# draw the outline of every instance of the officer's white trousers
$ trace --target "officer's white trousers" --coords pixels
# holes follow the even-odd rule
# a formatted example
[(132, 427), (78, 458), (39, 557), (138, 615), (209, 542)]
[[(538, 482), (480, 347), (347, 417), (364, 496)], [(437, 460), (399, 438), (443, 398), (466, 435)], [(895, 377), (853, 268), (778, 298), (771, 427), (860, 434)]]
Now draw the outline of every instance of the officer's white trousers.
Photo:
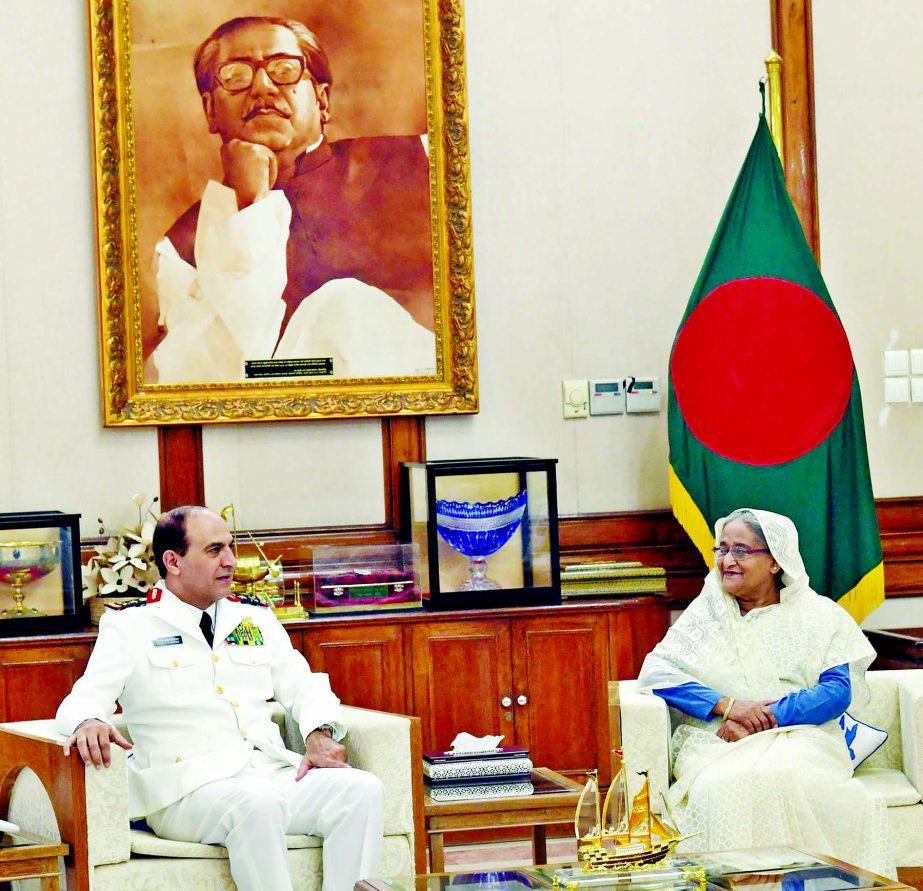
[(230, 870), (239, 891), (289, 891), (292, 887), (287, 865), (285, 834), (309, 834), (323, 837), (323, 891), (351, 891), (356, 881), (376, 875), (382, 840), (383, 824), (383, 790), (380, 781), (371, 773), (353, 768), (312, 768), (300, 782), (294, 782), (295, 768), (259, 757), (263, 754), (256, 750), (250, 765), (233, 777), (208, 783), (146, 819), (157, 835), (176, 840), (225, 845), (229, 853)]

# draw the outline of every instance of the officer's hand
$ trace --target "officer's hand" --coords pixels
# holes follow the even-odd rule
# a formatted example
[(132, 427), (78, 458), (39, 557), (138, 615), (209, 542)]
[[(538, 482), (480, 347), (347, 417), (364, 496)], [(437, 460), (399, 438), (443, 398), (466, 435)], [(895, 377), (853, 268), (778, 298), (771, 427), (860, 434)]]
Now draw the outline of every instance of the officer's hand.
[(70, 756), (71, 747), (75, 747), (84, 764), (92, 763), (97, 769), (104, 766), (109, 767), (111, 762), (110, 753), (110, 740), (127, 751), (133, 746), (122, 736), (116, 728), (105, 722), (95, 719), (90, 719), (79, 724), (74, 733), (64, 744), (64, 756)]
[(237, 139), (233, 139), (221, 146), (221, 159), (225, 176), (225, 184), (235, 190), (240, 210), (269, 195), (278, 175), (278, 164), (275, 154), (266, 146)]
[(335, 768), (349, 767), (346, 758), (346, 750), (344, 746), (333, 739), (326, 730), (315, 730), (308, 735), (305, 741), (305, 753), (295, 777), (296, 782), (300, 780), (307, 774), (309, 770), (316, 767)]

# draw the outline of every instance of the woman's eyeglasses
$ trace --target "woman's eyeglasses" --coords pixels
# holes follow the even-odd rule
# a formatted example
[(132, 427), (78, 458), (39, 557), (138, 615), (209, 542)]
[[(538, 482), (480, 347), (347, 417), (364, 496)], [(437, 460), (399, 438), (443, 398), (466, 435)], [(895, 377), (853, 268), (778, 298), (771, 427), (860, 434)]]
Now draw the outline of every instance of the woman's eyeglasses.
[(757, 553), (769, 553), (769, 548), (752, 548), (742, 545), (735, 545), (731, 547), (724, 545), (720, 545), (713, 548), (713, 551), (716, 556), (725, 557), (730, 553), (736, 560), (746, 559)]

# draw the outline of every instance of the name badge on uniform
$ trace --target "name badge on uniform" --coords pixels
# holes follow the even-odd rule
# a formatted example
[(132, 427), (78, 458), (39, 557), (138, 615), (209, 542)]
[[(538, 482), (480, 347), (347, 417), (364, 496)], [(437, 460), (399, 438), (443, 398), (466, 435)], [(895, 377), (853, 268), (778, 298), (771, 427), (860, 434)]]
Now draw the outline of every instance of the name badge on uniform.
[(240, 622), (226, 638), (226, 643), (234, 645), (259, 646), (264, 645), (264, 640), (260, 629), (248, 618)]
[(183, 643), (182, 635), (171, 636), (163, 637), (152, 640), (152, 645), (155, 647), (162, 647), (166, 646), (179, 645)]

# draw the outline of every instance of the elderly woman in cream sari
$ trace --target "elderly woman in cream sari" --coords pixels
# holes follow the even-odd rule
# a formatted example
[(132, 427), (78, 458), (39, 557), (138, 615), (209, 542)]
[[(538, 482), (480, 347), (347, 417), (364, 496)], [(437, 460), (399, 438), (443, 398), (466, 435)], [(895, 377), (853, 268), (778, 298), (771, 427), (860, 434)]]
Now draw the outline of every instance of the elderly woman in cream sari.
[(681, 713), (671, 745), (675, 781), (666, 797), (683, 833), (702, 832), (680, 850), (709, 850), (784, 845), (830, 854), (885, 875), (894, 875), (884, 805), (852, 777), (851, 761), (837, 718), (853, 703), (860, 704), (869, 697), (863, 675), (876, 654), (852, 618), (836, 603), (815, 593), (809, 586), (794, 524), (783, 515), (743, 508), (716, 523), (715, 564), (701, 592), (646, 659), (639, 677), (640, 689), (660, 696)]

